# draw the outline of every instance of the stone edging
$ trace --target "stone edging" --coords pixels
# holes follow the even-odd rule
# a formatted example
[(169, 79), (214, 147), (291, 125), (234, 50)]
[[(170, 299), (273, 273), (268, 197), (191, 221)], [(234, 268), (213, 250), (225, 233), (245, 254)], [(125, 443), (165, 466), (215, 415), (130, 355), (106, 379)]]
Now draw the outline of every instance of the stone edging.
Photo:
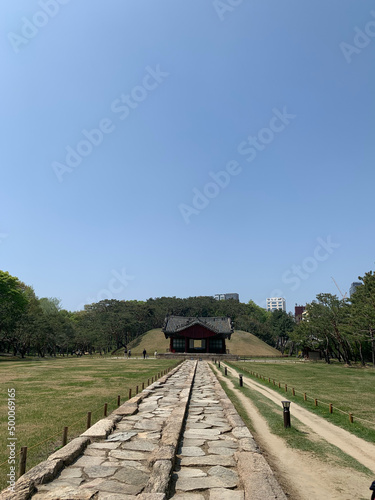
[[(91, 443), (101, 439), (105, 439), (112, 431), (123, 416), (132, 415), (138, 412), (138, 405), (147, 397), (154, 386), (163, 384), (175, 373), (180, 369), (181, 364), (146, 388), (140, 393), (129, 400), (115, 410), (107, 417), (100, 420), (79, 436), (71, 441), (65, 446), (51, 455), (44, 461), (35, 466), (18, 479), (13, 490), (5, 489), (0, 493), (0, 500), (29, 500), (36, 491), (36, 486), (47, 483), (55, 479), (64, 467), (69, 465), (74, 462), (76, 458), (81, 455), (87, 446)], [(140, 500), (163, 500), (165, 495), (153, 495), (147, 494), (142, 498), (142, 492), (139, 496)], [(170, 429), (169, 434), (173, 437), (174, 433), (178, 431), (178, 440), (181, 430), (176, 428)], [(158, 465), (151, 475), (149, 483), (156, 474), (160, 474)], [(154, 465), (165, 460), (163, 454), (156, 460)], [(150, 493), (156, 493), (155, 489), (156, 485), (150, 485)], [(176, 422), (179, 417), (177, 413), (178, 408), (176, 408)], [(183, 420), (186, 409), (186, 402), (184, 406)], [(195, 366), (192, 377), (194, 377), (195, 371)], [(170, 440), (174, 443), (174, 438)]]
[(234, 457), (237, 463), (237, 468), (239, 476), (244, 487), (246, 500), (286, 500), (287, 498), (278, 482), (265, 458), (261, 453), (252, 435), (235, 408), (233, 404), (221, 386), (216, 374), (214, 370), (215, 380), (215, 387), (226, 416), (231, 426), (233, 426), (232, 433), (239, 441), (239, 450), (235, 453)]

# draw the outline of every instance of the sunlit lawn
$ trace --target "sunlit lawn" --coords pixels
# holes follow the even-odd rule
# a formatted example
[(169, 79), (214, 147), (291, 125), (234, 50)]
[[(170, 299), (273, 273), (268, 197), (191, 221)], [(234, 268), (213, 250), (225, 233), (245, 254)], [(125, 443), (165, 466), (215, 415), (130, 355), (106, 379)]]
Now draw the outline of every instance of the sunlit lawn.
[[(127, 400), (130, 387), (134, 396), (137, 384), (140, 391), (143, 381), (147, 387), (147, 381), (165, 369), (177, 365), (178, 360), (145, 359), (116, 359), (86, 356), (79, 358), (63, 358), (29, 361), (4, 361), (0, 363), (0, 377), (2, 381), (3, 392), (0, 404), (0, 421), (1, 425), (0, 436), (0, 465), (8, 459), (7, 442), (8, 435), (7, 422), (7, 408), (8, 388), (14, 388), (16, 392), (16, 425), (17, 453), (23, 445), (28, 447), (27, 469), (43, 460), (60, 445), (64, 426), (69, 426), (69, 440), (86, 430), (87, 412), (92, 411), (92, 423), (103, 417), (104, 404), (108, 402), (108, 413), (117, 407), (117, 396), (121, 395), (121, 402)], [(6, 476), (10, 467), (6, 464), (0, 467), (0, 488), (6, 487)], [(45, 445), (38, 444), (46, 440)]]
[[(324, 416), (330, 418), (333, 422), (346, 427), (349, 431), (354, 429), (353, 424), (349, 423), (348, 413), (352, 413), (354, 417), (354, 422), (360, 424), (365, 428), (375, 429), (374, 409), (375, 405), (375, 369), (371, 367), (362, 368), (358, 365), (351, 367), (335, 362), (329, 365), (323, 362), (277, 361), (279, 362), (241, 362), (231, 363), (239, 372), (248, 373), (252, 371), (265, 377), (266, 381), (255, 379), (281, 392), (284, 399), (290, 399), (306, 406)], [(329, 402), (333, 405), (333, 414), (329, 416)], [(303, 393), (307, 394), (307, 404), (303, 399)], [(296, 392), (296, 397), (292, 397), (292, 387)], [(318, 399), (318, 408), (315, 407), (315, 399)], [(282, 389), (277, 389), (280, 381)], [(342, 410), (346, 414), (341, 414), (338, 410)], [(272, 384), (267, 383), (269, 377)], [(285, 390), (285, 384), (287, 384), (287, 394)], [(276, 386), (272, 385), (275, 378)], [(358, 419), (363, 419), (369, 422), (364, 422)]]

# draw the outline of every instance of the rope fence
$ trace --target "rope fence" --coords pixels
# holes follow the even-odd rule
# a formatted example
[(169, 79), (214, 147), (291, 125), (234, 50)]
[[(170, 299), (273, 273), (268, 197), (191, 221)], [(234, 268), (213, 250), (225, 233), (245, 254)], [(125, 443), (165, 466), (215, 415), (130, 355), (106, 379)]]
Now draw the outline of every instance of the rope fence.
[[(342, 414), (347, 415), (350, 423), (354, 423), (354, 414), (351, 412), (345, 411), (335, 406), (331, 403), (310, 396), (308, 397), (306, 392), (302, 392), (297, 390), (293, 387), (290, 389), (287, 384), (277, 381), (273, 378), (265, 376), (254, 371), (246, 371), (246, 374), (250, 375), (257, 379), (262, 380), (267, 383), (271, 384), (277, 388), (284, 389), (285, 393), (291, 392), (293, 396), (300, 395), (302, 396), (304, 401), (306, 402), (309, 400), (314, 402), (314, 406), (319, 407), (317, 406), (323, 405), (327, 406), (330, 414), (333, 414), (333, 410), (334, 410)], [(356, 421), (360, 421), (373, 426), (375, 425), (375, 422), (370, 421), (357, 416), (355, 416)], [(240, 386), (242, 379), (242, 374), (240, 374)], [(227, 376), (227, 371), (226, 366), (224, 372)], [(218, 368), (220, 368), (220, 361), (218, 364)], [(215, 362), (216, 365), (216, 359)]]
[[(61, 447), (66, 445), (68, 440), (68, 430), (79, 424), (83, 425), (86, 421), (85, 430), (86, 430), (93, 425), (92, 416), (102, 410), (103, 414), (98, 416), (94, 423), (107, 416), (108, 412), (109, 403), (107, 402), (86, 413), (77, 412), (69, 416), (74, 417), (79, 414), (82, 416), (74, 422), (52, 435), (42, 441), (30, 446), (24, 446), (15, 454), (15, 458), (19, 461), (17, 479), (21, 477), (26, 471), (27, 453), (38, 448), (47, 443), (52, 443), (53, 439), (58, 436), (62, 437), (60, 446), (55, 447), (55, 451)], [(141, 385), (137, 385), (135, 388), (134, 395), (138, 394), (141, 386), (141, 390), (153, 383), (163, 376), (167, 375), (174, 367), (170, 367), (165, 369), (148, 379), (147, 383), (142, 381)], [(110, 413), (117, 407), (121, 406), (121, 396), (118, 394), (116, 398), (111, 399), (111, 407), (113, 404), (113, 408)], [(125, 393), (128, 392), (128, 398), (124, 397), (124, 403), (132, 398), (132, 390), (134, 387), (125, 388)], [(0, 469), (9, 464), (8, 459), (1, 463), (0, 464)], [(72, 438), (76, 437), (78, 433), (73, 433)], [(7, 486), (0, 485), (0, 489)]]

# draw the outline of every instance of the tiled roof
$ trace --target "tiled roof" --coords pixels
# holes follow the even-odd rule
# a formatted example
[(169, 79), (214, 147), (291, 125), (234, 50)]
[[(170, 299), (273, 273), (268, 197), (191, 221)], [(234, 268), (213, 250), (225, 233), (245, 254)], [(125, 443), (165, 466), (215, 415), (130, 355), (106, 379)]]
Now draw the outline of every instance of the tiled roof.
[(166, 316), (165, 321), (162, 331), (166, 333), (176, 333), (189, 327), (195, 325), (201, 325), (217, 333), (229, 334), (233, 333), (233, 326), (230, 318), (226, 317), (194, 317), (172, 316)]

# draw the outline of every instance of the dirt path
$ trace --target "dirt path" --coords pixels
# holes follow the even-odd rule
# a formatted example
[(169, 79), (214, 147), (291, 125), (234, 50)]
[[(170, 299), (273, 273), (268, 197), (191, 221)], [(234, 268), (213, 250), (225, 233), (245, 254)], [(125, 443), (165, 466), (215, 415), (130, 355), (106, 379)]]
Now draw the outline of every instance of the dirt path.
[[(252, 402), (238, 391), (237, 394), (253, 423), (255, 437), (265, 456), (274, 470), (285, 492), (291, 500), (354, 500), (369, 499), (371, 495), (368, 489), (372, 479), (364, 474), (349, 468), (340, 467), (333, 463), (328, 466), (327, 462), (311, 453), (289, 448), (283, 439), (271, 433), (266, 422)], [(314, 440), (324, 440), (334, 445), (367, 467), (375, 473), (375, 446), (354, 436), (346, 431), (333, 425), (328, 422), (293, 403), (293, 409), (292, 418), (296, 418), (303, 423)], [(244, 377), (244, 385), (259, 392), (280, 406), (281, 399), (280, 394)], [(225, 377), (226, 382), (231, 389), (235, 389), (233, 383)], [(237, 375), (236, 371), (228, 367), (228, 371), (233, 375)], [(220, 372), (216, 371), (218, 378), (224, 379)]]

